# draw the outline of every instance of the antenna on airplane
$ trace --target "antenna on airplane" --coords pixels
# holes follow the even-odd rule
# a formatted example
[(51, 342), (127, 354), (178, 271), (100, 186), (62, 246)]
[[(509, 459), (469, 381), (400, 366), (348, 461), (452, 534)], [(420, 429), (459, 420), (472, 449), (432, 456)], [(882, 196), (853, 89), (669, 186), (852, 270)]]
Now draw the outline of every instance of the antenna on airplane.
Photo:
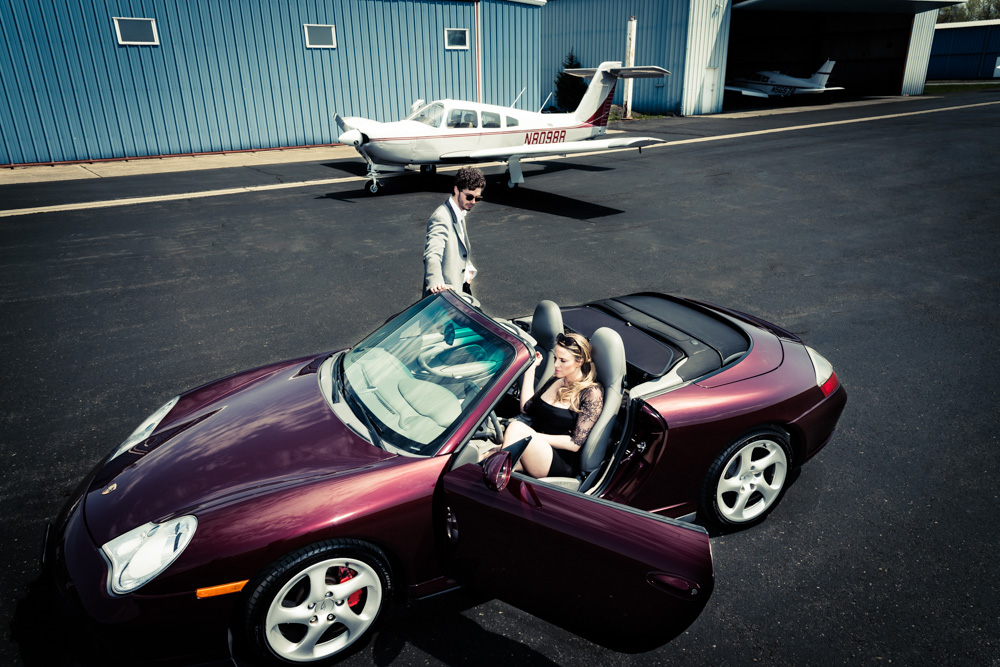
[(515, 99), (509, 107), (513, 108), (517, 102), (526, 90), (526, 87), (522, 89), (522, 90)]
[(549, 95), (546, 98), (539, 110), (539, 112), (542, 112), (545, 108), (547, 103), (552, 96), (553, 93), (550, 91)]

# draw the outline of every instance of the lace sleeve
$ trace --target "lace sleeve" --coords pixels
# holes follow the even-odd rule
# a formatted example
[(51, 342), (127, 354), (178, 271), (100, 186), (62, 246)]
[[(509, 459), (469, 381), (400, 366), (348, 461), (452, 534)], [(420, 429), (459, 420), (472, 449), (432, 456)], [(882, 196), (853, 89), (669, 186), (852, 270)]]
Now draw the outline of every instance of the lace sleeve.
[(581, 397), (580, 404), (580, 411), (577, 416), (572, 438), (575, 445), (582, 447), (585, 443), (593, 427), (600, 416), (603, 405), (603, 396), (600, 387), (595, 386), (587, 389)]

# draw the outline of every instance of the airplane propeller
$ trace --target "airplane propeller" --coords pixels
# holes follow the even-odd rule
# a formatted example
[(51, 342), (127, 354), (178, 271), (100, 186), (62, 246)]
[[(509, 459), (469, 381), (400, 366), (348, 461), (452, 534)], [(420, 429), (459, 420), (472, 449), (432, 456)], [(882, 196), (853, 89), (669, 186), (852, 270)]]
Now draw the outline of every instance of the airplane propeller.
[(366, 143), (364, 135), (358, 129), (351, 129), (342, 133), (338, 138), (338, 142), (342, 144), (358, 147)]
[(339, 143), (353, 146), (357, 148), (368, 142), (368, 138), (358, 130), (346, 123), (339, 113), (334, 113), (334, 119), (339, 132), (338, 141)]

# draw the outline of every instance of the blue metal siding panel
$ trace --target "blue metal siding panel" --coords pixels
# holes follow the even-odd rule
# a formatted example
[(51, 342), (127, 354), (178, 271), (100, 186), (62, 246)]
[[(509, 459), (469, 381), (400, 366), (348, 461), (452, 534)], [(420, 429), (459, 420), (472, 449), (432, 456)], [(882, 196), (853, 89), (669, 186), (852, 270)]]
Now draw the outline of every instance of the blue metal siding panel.
[[(266, 148), (334, 142), (333, 112), (387, 121), (402, 118), (415, 98), (476, 99), (476, 4), (454, 0), (228, 0), (6, 0), (0, 3), (0, 164), (47, 162)], [(497, 0), (483, 0), (483, 100), (510, 103), (522, 87), (529, 87), (518, 105), (525, 109), (540, 104), (537, 50), (543, 8)], [(155, 18), (160, 41), (158, 46), (118, 46), (112, 17), (117, 17)], [(336, 25), (337, 49), (306, 49), (303, 23)], [(445, 50), (444, 28), (469, 29), (470, 50)]]
[[(563, 61), (571, 48), (583, 67), (594, 67), (604, 61), (625, 61), (627, 22), (631, 16), (636, 16), (636, 65), (660, 65), (675, 73), (664, 80), (650, 79), (635, 79), (633, 90), (633, 107), (637, 112), (656, 113), (675, 113), (680, 109), (687, 41), (688, 0), (634, 0), (610, 2), (603, 0), (552, 0), (542, 10), (541, 65), (542, 98), (555, 89), (554, 81), (561, 70)], [(615, 103), (621, 104), (623, 85), (616, 88)]]
[(538, 47), (541, 27), (541, 15), (539, 7), (501, 1), (482, 3), (483, 75), (483, 102), (507, 106), (511, 105), (520, 94), (516, 108), (538, 112), (543, 98), (540, 94)]
[(996, 60), (1000, 53), (1000, 25), (991, 22), (987, 25), (972, 25), (953, 28), (939, 28), (935, 30), (927, 78), (932, 79), (993, 79)]

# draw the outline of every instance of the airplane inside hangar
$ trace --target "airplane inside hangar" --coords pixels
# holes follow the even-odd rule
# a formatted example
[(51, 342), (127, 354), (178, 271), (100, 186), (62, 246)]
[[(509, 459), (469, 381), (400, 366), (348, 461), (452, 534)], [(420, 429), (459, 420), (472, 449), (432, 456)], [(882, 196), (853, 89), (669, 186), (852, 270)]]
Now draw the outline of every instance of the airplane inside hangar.
[[(910, 95), (922, 93), (937, 9), (956, 3), (947, 1), (924, 0), (737, 0), (733, 5), (728, 43), (727, 78), (767, 69), (808, 77), (826, 58), (837, 62), (829, 83), (845, 89), (837, 98), (877, 95)], [(724, 106), (730, 106), (737, 100), (728, 95)]]

